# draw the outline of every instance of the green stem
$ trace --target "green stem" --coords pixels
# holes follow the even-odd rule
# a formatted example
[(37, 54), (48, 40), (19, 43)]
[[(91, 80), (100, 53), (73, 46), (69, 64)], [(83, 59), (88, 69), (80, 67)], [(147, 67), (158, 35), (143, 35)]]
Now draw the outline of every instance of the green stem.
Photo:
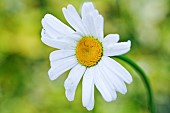
[[(135, 63), (130, 59), (127, 57), (122, 55), (120, 56), (116, 56), (117, 59), (118, 58), (124, 61), (134, 68), (138, 73), (143, 81), (147, 90), (148, 96), (148, 100), (149, 108), (151, 112), (151, 113), (155, 113), (155, 107), (152, 93), (151, 88), (149, 82), (149, 80), (148, 80), (146, 75), (142, 69)], [(115, 57), (111, 57), (114, 58), (115, 58)]]

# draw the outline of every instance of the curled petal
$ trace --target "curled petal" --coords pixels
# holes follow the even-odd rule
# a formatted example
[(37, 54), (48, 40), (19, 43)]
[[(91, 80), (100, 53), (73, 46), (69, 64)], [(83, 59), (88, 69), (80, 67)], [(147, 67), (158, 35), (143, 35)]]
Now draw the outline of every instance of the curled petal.
[(116, 56), (121, 55), (127, 53), (130, 49), (131, 45), (131, 41), (128, 41), (126, 42), (114, 43), (114, 44), (108, 47), (106, 46), (104, 46), (104, 56)]

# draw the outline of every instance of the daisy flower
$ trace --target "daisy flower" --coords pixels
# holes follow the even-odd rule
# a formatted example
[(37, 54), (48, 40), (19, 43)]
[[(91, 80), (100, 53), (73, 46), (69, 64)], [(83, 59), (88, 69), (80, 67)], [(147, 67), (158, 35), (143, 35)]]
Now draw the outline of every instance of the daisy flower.
[(81, 12), (81, 17), (76, 10), (73, 5), (68, 5), (67, 7), (62, 9), (64, 16), (71, 27), (68, 26), (61, 22), (61, 21), (50, 14), (46, 14), (42, 20), (42, 24), (43, 28), (41, 34), (42, 38), (41, 39), (45, 44), (52, 47), (56, 48), (58, 49), (50, 54), (50, 63), (51, 67), (48, 73), (50, 79), (55, 80), (66, 71), (70, 70), (69, 74), (67, 78), (64, 83), (65, 91), (66, 96), (69, 101), (73, 101), (74, 99), (76, 89), (82, 77), (82, 100), (83, 106), (87, 108), (88, 110), (92, 110), (94, 106), (94, 85), (98, 89), (105, 101), (110, 102), (117, 98), (116, 92), (121, 92), (119, 93), (126, 94), (127, 90), (125, 83), (132, 83), (132, 78), (129, 72), (121, 65), (114, 60), (108, 56), (117, 56), (126, 53), (130, 50), (131, 43), (130, 41), (124, 42), (118, 42), (119, 38), (119, 34), (109, 34), (104, 37), (103, 28), (104, 30), (104, 21), (103, 16), (99, 14), (98, 10), (95, 9), (94, 4), (90, 2), (86, 2), (82, 5)]

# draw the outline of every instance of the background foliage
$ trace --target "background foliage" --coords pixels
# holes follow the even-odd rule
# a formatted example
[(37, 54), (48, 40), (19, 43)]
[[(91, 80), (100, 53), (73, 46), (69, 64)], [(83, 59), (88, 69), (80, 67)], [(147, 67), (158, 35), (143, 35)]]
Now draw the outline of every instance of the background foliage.
[[(72, 4), (80, 11), (81, 4), (87, 0), (1, 0), (0, 3), (0, 113), (76, 113), (90, 113), (82, 106), (81, 97), (81, 82), (79, 85), (76, 94), (75, 101), (69, 102), (66, 98), (63, 84), (68, 72), (54, 81), (50, 81), (47, 74), (49, 67), (49, 53), (55, 49), (45, 46), (40, 40), (40, 32), (42, 28), (41, 20), (46, 13), (52, 14), (67, 24), (62, 13), (62, 7), (66, 7), (68, 4)], [(97, 0), (93, 0), (96, 7), (105, 19), (105, 36), (109, 33), (118, 33), (121, 37), (121, 41), (132, 40), (132, 49), (127, 55), (142, 67), (147, 74), (150, 80), (152, 89), (153, 89), (157, 113), (169, 113), (170, 111), (170, 64), (170, 0)], [(138, 76), (128, 65), (120, 61), (118, 62), (122, 63), (130, 71), (133, 77), (133, 82), (131, 85), (127, 85), (128, 91), (126, 95), (122, 95), (118, 93), (118, 98), (115, 102), (106, 103), (96, 89), (95, 94), (96, 101), (95, 108), (96, 112), (103, 113), (148, 113), (147, 104), (146, 92), (140, 78)]]

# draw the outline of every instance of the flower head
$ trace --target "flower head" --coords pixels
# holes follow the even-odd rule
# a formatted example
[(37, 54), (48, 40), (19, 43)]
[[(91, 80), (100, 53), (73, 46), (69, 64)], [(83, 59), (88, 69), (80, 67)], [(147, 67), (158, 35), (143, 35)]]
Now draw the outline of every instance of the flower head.
[(92, 110), (94, 106), (94, 85), (98, 89), (104, 99), (108, 102), (115, 100), (117, 97), (116, 91), (124, 94), (128, 91), (127, 90), (125, 83), (132, 83), (132, 78), (129, 72), (122, 66), (114, 60), (108, 56), (116, 56), (124, 54), (130, 50), (131, 43), (130, 41), (124, 42), (118, 42), (119, 38), (119, 34), (110, 34), (104, 37), (103, 28), (104, 30), (104, 19), (95, 8), (91, 2), (87, 2), (83, 4), (81, 11), (81, 17), (77, 12), (75, 8), (72, 5), (68, 5), (67, 8), (62, 9), (64, 16), (69, 24), (74, 28), (72, 29), (50, 14), (46, 14), (42, 20), (43, 29), (41, 34), (42, 36), (41, 40), (47, 45), (56, 48), (60, 50), (53, 51), (50, 55), (50, 63), (51, 67), (48, 73), (51, 80), (55, 80), (67, 70), (71, 70), (64, 84), (66, 92), (66, 96), (70, 102), (74, 100), (74, 98), (76, 89), (82, 77), (82, 100), (83, 106), (87, 108), (88, 110)]

